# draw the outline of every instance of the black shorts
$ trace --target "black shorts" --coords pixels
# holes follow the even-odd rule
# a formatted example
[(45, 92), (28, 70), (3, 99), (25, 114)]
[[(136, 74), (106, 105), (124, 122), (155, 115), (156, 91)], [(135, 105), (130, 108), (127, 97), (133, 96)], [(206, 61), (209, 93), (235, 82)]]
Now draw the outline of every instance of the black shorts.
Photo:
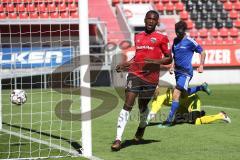
[(174, 124), (186, 123), (195, 124), (197, 118), (199, 118), (205, 115), (205, 111), (193, 111), (191, 112), (182, 113), (180, 114), (181, 113), (176, 113), (174, 121)]
[(127, 92), (131, 92), (138, 93), (140, 98), (142, 98), (151, 99), (155, 91), (157, 84), (153, 84), (145, 81), (133, 74), (131, 74), (129, 73), (127, 78), (127, 82), (126, 87), (125, 86)]

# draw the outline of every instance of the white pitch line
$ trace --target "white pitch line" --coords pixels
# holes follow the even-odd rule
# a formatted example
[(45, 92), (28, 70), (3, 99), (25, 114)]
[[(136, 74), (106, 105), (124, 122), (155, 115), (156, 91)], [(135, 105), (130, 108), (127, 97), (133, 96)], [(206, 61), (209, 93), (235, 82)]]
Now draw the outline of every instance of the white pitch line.
[[(15, 132), (9, 131), (5, 129), (2, 128), (0, 131), (4, 132), (5, 133), (19, 137), (25, 139), (35, 142), (46, 145), (50, 147), (54, 148), (67, 152), (71, 154), (75, 157), (75, 156), (78, 157), (83, 157), (85, 156), (83, 156), (76, 151), (71, 149), (66, 148), (55, 144), (50, 143), (46, 141), (40, 140), (32, 137), (26, 136), (23, 135)], [(87, 157), (85, 158), (89, 158), (91, 160), (102, 160), (101, 158), (94, 156), (90, 156), (92, 157)], [(33, 158), (31, 157), (30, 159), (39, 159), (39, 157)], [(51, 156), (49, 157), (40, 157), (42, 158), (51, 158)], [(23, 158), (22, 159), (28, 159), (27, 158)], [(19, 158), (17, 159), (21, 159), (21, 158)]]
[(201, 106), (201, 108), (205, 108), (203, 107), (208, 108), (212, 108), (217, 109), (228, 110), (239, 111), (240, 109), (240, 108), (230, 108), (218, 106), (205, 105), (207, 106)]
[(72, 154), (73, 155), (77, 156), (77, 155), (79, 156), (80, 155), (77, 151), (70, 149), (54, 144), (50, 143), (46, 141), (41, 140), (31, 137), (26, 136), (15, 132), (9, 131), (5, 129), (1, 129), (1, 131), (6, 133), (12, 135), (25, 139), (35, 142), (46, 145), (50, 147), (58, 149)]

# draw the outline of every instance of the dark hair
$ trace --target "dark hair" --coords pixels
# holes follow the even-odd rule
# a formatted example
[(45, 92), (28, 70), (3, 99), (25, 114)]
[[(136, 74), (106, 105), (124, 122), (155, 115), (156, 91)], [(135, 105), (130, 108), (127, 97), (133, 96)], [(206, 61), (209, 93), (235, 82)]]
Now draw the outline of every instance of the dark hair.
[(176, 30), (181, 29), (185, 31), (187, 30), (187, 26), (186, 22), (182, 21), (180, 21), (175, 24), (175, 28)]
[(157, 11), (153, 10), (149, 10), (146, 14), (145, 16), (147, 16), (149, 14), (155, 14), (158, 19), (159, 19), (159, 15)]

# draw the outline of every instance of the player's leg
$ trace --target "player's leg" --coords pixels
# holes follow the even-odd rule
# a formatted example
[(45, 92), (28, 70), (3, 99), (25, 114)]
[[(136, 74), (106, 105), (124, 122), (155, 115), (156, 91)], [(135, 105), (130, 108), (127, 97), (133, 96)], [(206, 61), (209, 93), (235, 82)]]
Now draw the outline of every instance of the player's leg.
[(148, 104), (151, 100), (153, 95), (154, 95), (154, 91), (156, 87), (156, 85), (146, 84), (144, 84), (143, 89), (143, 91), (139, 93), (139, 97), (138, 102), (140, 114), (140, 122), (137, 130), (135, 134), (135, 140), (139, 141), (140, 140), (141, 140), (144, 134), (145, 129), (147, 125), (147, 118), (149, 113)]
[(123, 133), (129, 117), (131, 111), (134, 104), (135, 100), (138, 95), (139, 90), (138, 83), (133, 75), (129, 74), (127, 81), (127, 83), (125, 93), (125, 102), (122, 110), (120, 111), (117, 124), (117, 132), (115, 140), (111, 147), (111, 148), (113, 151), (117, 151), (120, 150), (121, 146), (121, 142)]
[(152, 119), (156, 117), (156, 113), (161, 109), (164, 102), (166, 98), (166, 94), (162, 95), (157, 96), (157, 98), (152, 101), (151, 106), (151, 110), (147, 118), (147, 122), (151, 121)]
[(195, 93), (199, 91), (203, 91), (207, 93), (209, 96), (211, 93), (211, 92), (210, 88), (209, 88), (207, 83), (205, 81), (202, 85), (198, 86), (196, 86), (188, 88), (188, 94), (190, 95)]
[(207, 124), (218, 120), (222, 120), (228, 123), (231, 123), (231, 119), (229, 117), (225, 112), (221, 111), (221, 112), (215, 115), (210, 115), (204, 116), (197, 118), (195, 123), (196, 125)]
[(167, 124), (169, 124), (174, 121), (173, 120), (175, 114), (179, 106), (179, 102), (180, 94), (181, 96), (182, 92), (186, 92), (188, 88), (189, 80), (190, 82), (191, 77), (185, 75), (179, 74), (175, 74), (176, 76), (176, 86), (173, 92), (173, 99), (171, 107), (167, 120), (164, 122)]

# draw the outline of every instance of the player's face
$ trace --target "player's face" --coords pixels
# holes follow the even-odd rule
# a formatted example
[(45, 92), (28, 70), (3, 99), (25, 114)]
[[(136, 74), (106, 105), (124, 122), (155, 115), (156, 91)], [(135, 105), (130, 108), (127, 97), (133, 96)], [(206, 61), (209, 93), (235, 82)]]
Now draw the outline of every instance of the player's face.
[(145, 18), (145, 29), (147, 32), (151, 32), (155, 30), (156, 25), (158, 24), (158, 19), (157, 15), (153, 13), (150, 13), (146, 15)]
[(176, 34), (178, 39), (183, 39), (183, 38), (185, 35), (185, 30), (181, 28), (176, 28), (175, 31)]

